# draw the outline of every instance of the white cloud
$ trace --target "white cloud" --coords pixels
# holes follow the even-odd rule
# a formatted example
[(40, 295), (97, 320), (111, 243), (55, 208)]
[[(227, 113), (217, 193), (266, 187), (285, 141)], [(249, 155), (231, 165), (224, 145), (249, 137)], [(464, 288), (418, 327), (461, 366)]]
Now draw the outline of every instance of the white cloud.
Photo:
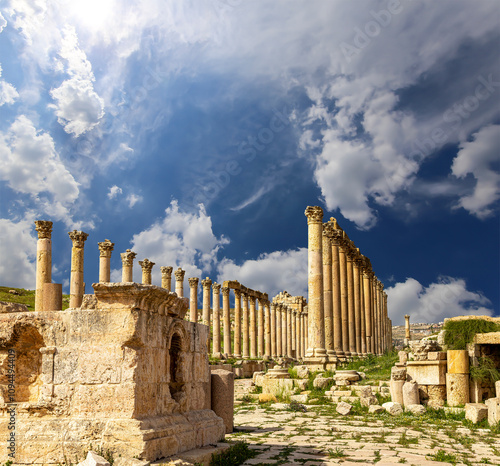
[(248, 260), (239, 265), (228, 259), (223, 259), (218, 266), (218, 277), (217, 281), (221, 283), (225, 280), (237, 280), (242, 284), (252, 289), (258, 290), (269, 294), (270, 299), (280, 292), (286, 290), (294, 296), (303, 296), (307, 298), (307, 248), (300, 248), (295, 250), (281, 251), (277, 251), (260, 255), (256, 260)]
[(143, 199), (142, 196), (132, 193), (131, 192), (126, 198), (129, 208), (133, 208), (138, 202), (142, 202)]
[(1, 33), (7, 24), (7, 22), (1, 13), (0, 11), (0, 33)]
[(404, 315), (410, 315), (410, 320), (415, 323), (437, 323), (442, 321), (446, 318), (462, 315), (482, 315), (493, 316), (490, 301), (480, 293), (467, 290), (465, 280), (451, 277), (439, 277), (438, 281), (426, 287), (413, 278), (409, 278), (404, 282), (396, 284), (392, 287), (385, 289), (388, 296), (388, 311), (394, 325), (404, 325)]
[[(215, 264), (218, 250), (230, 241), (223, 236), (217, 238), (212, 231), (212, 222), (210, 217), (206, 214), (204, 206), (200, 205), (198, 211), (194, 213), (180, 211), (177, 200), (172, 200), (170, 206), (166, 209), (164, 218), (154, 223), (148, 228), (132, 237), (130, 248), (137, 253), (134, 271), (135, 280), (140, 282), (141, 270), (137, 261), (147, 258), (157, 264), (153, 270), (153, 280), (155, 284), (160, 284), (160, 266), (167, 266), (180, 267), (187, 271), (185, 280), (190, 277), (200, 277), (203, 270), (209, 272)], [(114, 271), (113, 280), (120, 280), (120, 271)]]
[(79, 185), (61, 161), (55, 147), (54, 142), (49, 134), (37, 131), (32, 121), (22, 114), (14, 122), (5, 133), (0, 132), (0, 179), (5, 180), (10, 188), (17, 192), (30, 195), (36, 201), (43, 211), (59, 219), (70, 221), (68, 208), (77, 200), (79, 193)]
[(16, 222), (8, 219), (0, 218), (0, 256), (2, 259), (0, 262), (0, 283), (5, 286), (19, 287), (30, 289), (35, 289), (35, 266), (34, 262), (36, 254), (36, 239), (32, 235), (33, 225), (33, 220), (28, 214), (25, 219)]
[[(0, 106), (7, 104), (11, 104), (15, 102), (19, 95), (15, 87), (3, 80), (0, 80)], [(0, 65), (0, 78), (2, 74), (2, 69)], [(1, 20), (0, 22), (0, 28), (1, 26)], [(0, 31), (1, 33), (1, 28)]]
[(119, 196), (123, 192), (121, 188), (116, 185), (115, 185), (111, 187), (110, 187), (107, 195), (109, 199), (114, 199)]
[(495, 212), (490, 206), (500, 198), (500, 173), (492, 168), (492, 164), (497, 164), (500, 158), (500, 125), (491, 125), (483, 128), (472, 136), (472, 141), (461, 143), (459, 151), (452, 164), (452, 172), (456, 177), (465, 178), (468, 174), (472, 174), (476, 180), (476, 185), (472, 194), (467, 195), (460, 198), (459, 205), (482, 220), (490, 216)]

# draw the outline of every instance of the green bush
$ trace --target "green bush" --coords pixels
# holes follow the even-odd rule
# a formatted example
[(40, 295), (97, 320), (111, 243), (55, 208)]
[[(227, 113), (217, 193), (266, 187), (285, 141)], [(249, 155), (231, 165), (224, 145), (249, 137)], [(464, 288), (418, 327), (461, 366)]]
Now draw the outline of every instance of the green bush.
[(496, 367), (494, 362), (491, 358), (487, 357), (479, 357), (478, 360), (478, 366), (471, 366), (470, 369), (471, 378), (476, 381), (479, 382), (494, 383), (500, 379), (500, 371)]
[(444, 326), (445, 333), (444, 338), (444, 342), (448, 350), (463, 350), (467, 349), (467, 344), (471, 343), (476, 333), (487, 333), (500, 331), (500, 324), (482, 319), (469, 319), (471, 320), (455, 321), (448, 321)]

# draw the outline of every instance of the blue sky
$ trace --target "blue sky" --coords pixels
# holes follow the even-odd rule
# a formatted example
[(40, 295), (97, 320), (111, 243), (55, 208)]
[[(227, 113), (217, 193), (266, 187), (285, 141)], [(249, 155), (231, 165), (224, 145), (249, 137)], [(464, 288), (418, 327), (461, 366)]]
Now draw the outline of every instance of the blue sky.
[[(307, 295), (307, 226), (304, 211), (307, 205), (322, 205), (326, 220), (333, 215), (371, 262), (389, 297), (389, 313), (395, 324), (403, 324), (403, 314), (410, 313), (414, 322), (437, 322), (448, 316), (467, 314), (499, 315), (500, 82), (499, 47), (500, 5), (496, 2), (391, 0), (365, 2), (210, 0), (201, 1), (9, 0), (0, 7), (0, 284), (34, 288), (35, 219), (53, 220), (53, 280), (68, 288), (71, 242), (66, 232), (79, 228), (89, 233), (85, 251), (85, 278), (88, 292), (98, 277), (98, 242), (108, 238), (116, 244), (112, 258), (113, 280), (121, 280), (120, 253), (129, 248), (155, 262), (153, 282), (160, 284), (160, 265), (182, 266), (189, 276), (239, 280), (247, 286), (274, 295), (284, 289), (295, 295)], [(135, 278), (140, 281), (140, 267), (136, 265)]]

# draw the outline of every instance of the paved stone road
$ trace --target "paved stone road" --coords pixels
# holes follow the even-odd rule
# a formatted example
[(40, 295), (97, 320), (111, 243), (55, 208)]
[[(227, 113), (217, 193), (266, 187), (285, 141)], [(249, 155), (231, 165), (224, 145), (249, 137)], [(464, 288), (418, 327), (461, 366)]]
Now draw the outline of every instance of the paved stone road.
[[(277, 403), (262, 408), (256, 403), (245, 403), (235, 408), (235, 426), (238, 431), (225, 437), (228, 441), (245, 440), (259, 453), (256, 457), (247, 461), (244, 465), (291, 465), (318, 466), (338, 464), (348, 465), (375, 464), (379, 466), (401, 463), (423, 466), (453, 464), (489, 464), (500, 465), (500, 436), (492, 434), (489, 429), (467, 429), (459, 422), (448, 421), (422, 422), (417, 416), (393, 417), (386, 413), (380, 415), (342, 416), (335, 412), (334, 404), (318, 406), (308, 405), (306, 413), (286, 411), (288, 405)], [(430, 458), (441, 450), (441, 455), (449, 455), (448, 460), (443, 456), (444, 461), (436, 461)]]

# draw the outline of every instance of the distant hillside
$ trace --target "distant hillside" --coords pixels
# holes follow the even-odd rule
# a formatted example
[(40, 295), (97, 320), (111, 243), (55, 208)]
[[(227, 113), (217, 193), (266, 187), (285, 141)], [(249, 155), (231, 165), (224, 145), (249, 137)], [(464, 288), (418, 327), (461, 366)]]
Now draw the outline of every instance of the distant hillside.
[[(21, 288), (8, 287), (4, 286), (0, 286), (0, 301), (7, 302), (18, 303), (23, 304), (27, 306), (29, 310), (34, 310), (35, 306), (35, 290), (28, 290)], [(63, 310), (69, 308), (69, 295), (63, 295)]]

